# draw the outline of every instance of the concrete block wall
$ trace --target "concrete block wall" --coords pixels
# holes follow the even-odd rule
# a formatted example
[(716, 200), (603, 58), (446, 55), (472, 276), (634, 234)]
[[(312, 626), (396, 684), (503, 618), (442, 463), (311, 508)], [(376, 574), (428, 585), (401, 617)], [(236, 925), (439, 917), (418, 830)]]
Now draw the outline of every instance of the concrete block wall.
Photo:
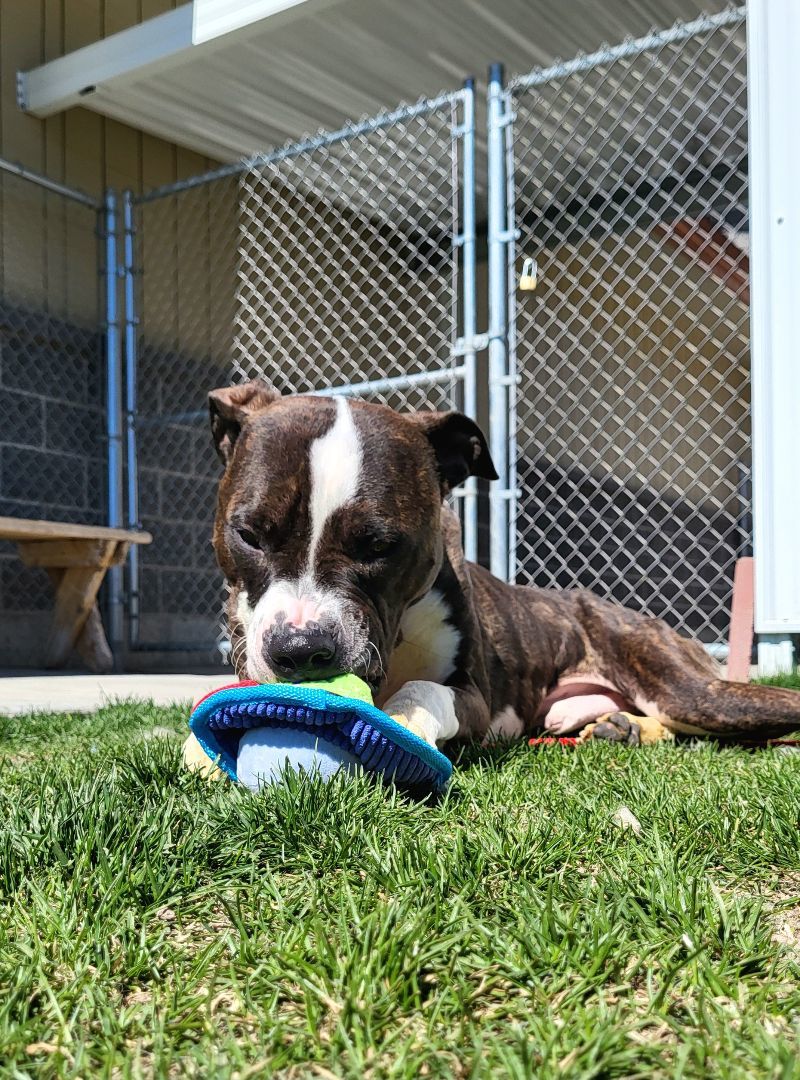
[[(0, 310), (0, 392), (3, 404), (3, 421), (0, 425), (0, 515), (102, 524), (105, 519), (105, 430), (102, 338), (99, 331), (75, 326), (62, 320), (23, 308), (1, 305)], [(36, 662), (47, 613), (52, 605), (52, 591), (45, 570), (25, 567), (16, 556), (15, 544), (5, 543), (0, 548), (0, 664), (7, 666)]]

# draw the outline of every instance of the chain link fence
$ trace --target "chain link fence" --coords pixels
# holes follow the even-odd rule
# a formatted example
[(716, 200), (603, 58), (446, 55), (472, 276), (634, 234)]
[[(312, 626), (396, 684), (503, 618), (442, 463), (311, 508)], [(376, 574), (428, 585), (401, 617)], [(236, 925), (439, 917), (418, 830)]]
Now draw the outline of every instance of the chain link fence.
[[(517, 581), (541, 586), (584, 587), (656, 616), (710, 644), (726, 640), (735, 560), (750, 551), (749, 306), (746, 53), (744, 9), (737, 9), (512, 81), (508, 91), (514, 119), (512, 201), (519, 237), (510, 290), (516, 309), (516, 458), (517, 502), (511, 545)], [(535, 292), (516, 292), (523, 256), (537, 260), (538, 282)]]
[[(265, 377), (283, 391), (301, 392), (375, 381), (382, 387), (367, 396), (399, 408), (446, 407), (456, 401), (457, 379), (448, 377), (438, 384), (427, 377), (431, 372), (446, 373), (451, 363), (457, 328), (458, 266), (452, 241), (457, 232), (459, 187), (454, 153), (457, 99), (440, 108), (379, 126), (257, 164), (242, 175), (240, 238), (241, 271), (234, 365), (239, 378)], [(408, 382), (408, 375), (421, 376), (419, 386)], [(386, 379), (397, 379), (397, 388), (384, 386)]]
[(474, 317), (474, 275), (463, 277), (466, 260), (474, 257), (474, 235), (465, 231), (465, 167), (472, 127), (465, 123), (467, 91), (391, 112), (256, 158), (249, 162), (134, 201), (136, 308), (136, 360), (139, 520), (155, 539), (142, 553), (129, 590), (134, 600), (133, 638), (139, 647), (206, 648), (225, 644), (226, 632), (220, 621), (222, 582), (209, 544), (219, 466), (208, 436), (206, 394), (211, 387), (262, 377), (284, 392), (346, 392), (403, 409), (463, 407), (474, 392), (474, 358), (458, 333), (467, 318), (464, 288), (472, 289), (471, 308)]
[[(98, 271), (100, 264), (98, 207), (90, 198), (45, 186), (46, 180), (16, 174), (6, 162), (0, 174), (0, 385), (4, 409), (0, 441), (0, 516), (45, 519), (103, 525), (106, 521), (104, 344)], [(53, 601), (52, 587), (45, 569), (24, 566), (17, 556), (15, 544), (0, 543), (0, 656), (7, 667), (42, 663), (42, 647)]]

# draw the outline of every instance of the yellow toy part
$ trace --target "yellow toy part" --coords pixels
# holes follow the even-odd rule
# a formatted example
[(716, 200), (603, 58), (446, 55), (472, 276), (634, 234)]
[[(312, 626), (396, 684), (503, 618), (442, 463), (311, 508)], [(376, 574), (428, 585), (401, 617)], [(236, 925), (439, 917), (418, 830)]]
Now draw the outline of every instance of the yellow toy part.
[(650, 745), (663, 741), (674, 740), (674, 733), (667, 729), (657, 717), (641, 716), (618, 711), (600, 717), (594, 722), (587, 725), (581, 732), (578, 738), (581, 743), (592, 739), (604, 739), (608, 741), (619, 742), (629, 746)]
[(194, 734), (190, 734), (184, 743), (182, 749), (182, 756), (184, 767), (199, 774), (209, 781), (215, 781), (223, 778), (224, 774), (214, 763), (203, 750)]

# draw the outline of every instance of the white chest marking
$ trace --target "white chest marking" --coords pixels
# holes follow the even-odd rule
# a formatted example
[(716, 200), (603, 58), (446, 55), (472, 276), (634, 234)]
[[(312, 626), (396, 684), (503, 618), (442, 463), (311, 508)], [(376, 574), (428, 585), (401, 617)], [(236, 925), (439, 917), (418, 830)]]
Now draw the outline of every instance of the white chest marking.
[(311, 526), (306, 573), (313, 579), (316, 553), (326, 524), (334, 513), (355, 497), (358, 489), (362, 460), (362, 445), (354, 423), (350, 405), (345, 397), (336, 397), (336, 418), (333, 425), (326, 433), (310, 445), (310, 518)]
[(460, 635), (457, 629), (447, 621), (451, 613), (439, 590), (431, 590), (424, 598), (407, 610), (401, 622), (402, 641), (393, 652), (389, 663), (386, 691), (387, 696), (395, 692), (406, 682), (420, 680), (443, 683), (453, 671), (460, 641)]

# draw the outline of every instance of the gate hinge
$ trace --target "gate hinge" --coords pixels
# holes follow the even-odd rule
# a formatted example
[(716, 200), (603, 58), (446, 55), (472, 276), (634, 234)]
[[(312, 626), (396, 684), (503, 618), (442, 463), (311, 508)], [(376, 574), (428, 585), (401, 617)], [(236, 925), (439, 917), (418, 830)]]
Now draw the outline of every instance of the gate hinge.
[(457, 339), (454, 345), (452, 353), (453, 357), (462, 357), (469, 353), (483, 351), (488, 348), (489, 342), (489, 335), (485, 333), (476, 335), (470, 338), (466, 338), (462, 337)]

